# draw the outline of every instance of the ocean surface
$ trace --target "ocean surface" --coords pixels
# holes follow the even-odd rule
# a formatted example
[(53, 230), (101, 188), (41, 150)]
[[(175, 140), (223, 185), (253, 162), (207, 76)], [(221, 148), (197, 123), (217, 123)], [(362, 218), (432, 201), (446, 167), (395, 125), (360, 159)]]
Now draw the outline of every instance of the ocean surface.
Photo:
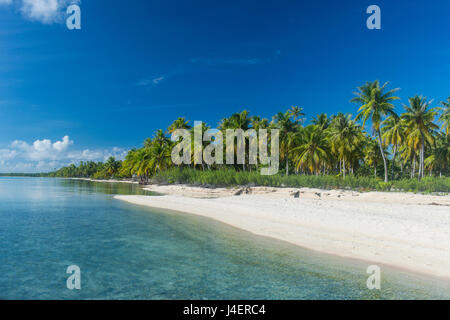
[[(370, 263), (331, 256), (307, 250), (275, 240), (257, 236), (202, 217), (186, 214), (136, 206), (113, 199), (113, 194), (148, 194), (135, 185), (46, 178), (0, 178), (0, 299), (450, 299), (450, 287), (448, 282), (381, 266), (381, 290), (368, 290), (366, 284), (368, 276), (366, 270)], [(80, 266), (81, 274), (81, 290), (67, 289), (67, 268), (72, 265)]]

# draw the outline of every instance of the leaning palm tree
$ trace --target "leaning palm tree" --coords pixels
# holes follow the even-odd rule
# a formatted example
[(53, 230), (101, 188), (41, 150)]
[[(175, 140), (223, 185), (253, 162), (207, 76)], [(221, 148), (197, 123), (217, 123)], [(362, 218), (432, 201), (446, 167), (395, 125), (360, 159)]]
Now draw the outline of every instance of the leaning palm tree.
[(450, 132), (450, 97), (448, 97), (446, 102), (441, 102), (442, 107), (440, 108), (442, 112), (439, 118), (439, 119), (442, 123), (442, 128), (445, 132), (445, 133), (447, 136)]
[(394, 173), (395, 163), (398, 147), (404, 141), (405, 137), (405, 126), (404, 122), (397, 116), (391, 115), (383, 121), (383, 133), (382, 137), (385, 144), (393, 146), (393, 153), (391, 175), (391, 180), (395, 179), (394, 178)]
[(402, 116), (405, 122), (407, 128), (406, 131), (407, 134), (419, 139), (420, 148), (419, 153), (419, 179), (423, 177), (424, 173), (424, 167), (425, 143), (434, 144), (434, 130), (439, 128), (433, 121), (437, 114), (438, 108), (429, 108), (431, 101), (427, 101), (424, 97), (415, 95), (415, 97), (409, 98), (409, 106), (403, 105), (406, 111)]
[(370, 119), (372, 123), (372, 130), (377, 133), (379, 147), (382, 155), (384, 165), (385, 181), (386, 183), (388, 180), (388, 173), (386, 156), (384, 152), (381, 131), (381, 122), (385, 116), (395, 115), (393, 101), (400, 99), (393, 94), (399, 89), (396, 89), (386, 91), (387, 83), (380, 87), (378, 80), (371, 82), (367, 82), (365, 85), (358, 87), (358, 92), (353, 93), (357, 96), (350, 100), (361, 105), (360, 107), (356, 119), (357, 120), (363, 119), (363, 126), (365, 126), (366, 121)]

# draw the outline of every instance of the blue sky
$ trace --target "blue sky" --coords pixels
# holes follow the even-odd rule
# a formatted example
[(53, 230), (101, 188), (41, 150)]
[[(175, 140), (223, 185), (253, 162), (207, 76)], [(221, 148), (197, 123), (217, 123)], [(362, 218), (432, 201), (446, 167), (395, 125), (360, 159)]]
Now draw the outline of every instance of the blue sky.
[[(215, 127), (221, 118), (244, 109), (267, 118), (294, 105), (302, 106), (309, 118), (318, 113), (356, 112), (357, 108), (349, 102), (356, 87), (371, 80), (390, 81), (391, 88), (400, 87), (399, 111), (409, 96), (419, 93), (440, 102), (450, 95), (450, 0), (417, 0), (267, 1), (147, 1), (120, 1), (88, 0), (78, 1), (81, 11), (81, 30), (67, 30), (64, 11), (71, 1), (61, 0), (0, 0), (0, 172), (23, 172), (46, 171), (79, 160), (101, 160), (110, 155), (121, 157), (128, 148), (138, 146), (158, 128), (166, 128), (178, 116), (204, 121)], [(367, 30), (366, 25), (366, 8), (373, 3), (381, 8), (381, 30)]]

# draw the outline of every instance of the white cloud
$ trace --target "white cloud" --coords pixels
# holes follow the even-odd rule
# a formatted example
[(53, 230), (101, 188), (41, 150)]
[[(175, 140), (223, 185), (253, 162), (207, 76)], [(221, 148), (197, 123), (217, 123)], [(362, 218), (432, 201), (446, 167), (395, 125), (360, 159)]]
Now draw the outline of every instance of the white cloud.
[(35, 21), (41, 22), (45, 24), (58, 23), (64, 22), (64, 18), (66, 15), (66, 10), (69, 5), (74, 4), (79, 4), (81, 0), (0, 0), (0, 5), (9, 5), (15, 3), (24, 17), (30, 20)]
[(0, 160), (9, 160), (15, 158), (15, 157), (17, 154), (18, 153), (14, 150), (6, 149), (0, 149)]
[(51, 171), (73, 163), (77, 164), (81, 161), (104, 161), (111, 156), (114, 156), (117, 160), (123, 160), (128, 150), (118, 147), (114, 147), (110, 149), (98, 149), (70, 150), (75, 143), (67, 135), (60, 140), (53, 142), (49, 139), (35, 140), (32, 144), (21, 140), (16, 140), (11, 144), (10, 148), (0, 149), (0, 172), (42, 172)]
[(56, 160), (64, 156), (64, 153), (67, 149), (73, 143), (68, 136), (64, 136), (61, 141), (57, 141), (53, 143), (49, 139), (37, 140), (31, 145), (23, 141), (17, 140), (12, 143), (11, 147), (18, 150), (23, 157), (24, 158), (30, 160)]
[(52, 145), (54, 149), (58, 151), (62, 151), (66, 150), (69, 146), (69, 145), (73, 144), (73, 141), (69, 140), (69, 138), (68, 136), (64, 136), (62, 140), (63, 141), (58, 141), (54, 143)]
[(57, 0), (23, 0), (23, 3), (21, 9), (22, 14), (26, 17), (32, 20), (36, 20), (40, 21), (44, 23), (50, 23), (54, 22), (58, 15), (59, 8), (59, 4)]

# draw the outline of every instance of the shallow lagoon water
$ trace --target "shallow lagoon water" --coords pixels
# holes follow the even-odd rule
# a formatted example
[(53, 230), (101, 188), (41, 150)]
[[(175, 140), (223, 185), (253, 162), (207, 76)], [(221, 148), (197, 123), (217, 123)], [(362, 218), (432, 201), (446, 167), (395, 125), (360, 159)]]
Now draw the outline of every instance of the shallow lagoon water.
[[(450, 286), (448, 282), (382, 266), (381, 290), (368, 290), (366, 269), (371, 263), (331, 256), (304, 249), (279, 241), (257, 236), (205, 218), (187, 214), (136, 206), (113, 199), (113, 194), (149, 194), (135, 185), (114, 183), (98, 183), (76, 180), (41, 178), (4, 178), (0, 179), (0, 299), (450, 299)], [(66, 286), (67, 275), (66, 270), (69, 265), (78, 265), (81, 270), (81, 290), (69, 290)]]

